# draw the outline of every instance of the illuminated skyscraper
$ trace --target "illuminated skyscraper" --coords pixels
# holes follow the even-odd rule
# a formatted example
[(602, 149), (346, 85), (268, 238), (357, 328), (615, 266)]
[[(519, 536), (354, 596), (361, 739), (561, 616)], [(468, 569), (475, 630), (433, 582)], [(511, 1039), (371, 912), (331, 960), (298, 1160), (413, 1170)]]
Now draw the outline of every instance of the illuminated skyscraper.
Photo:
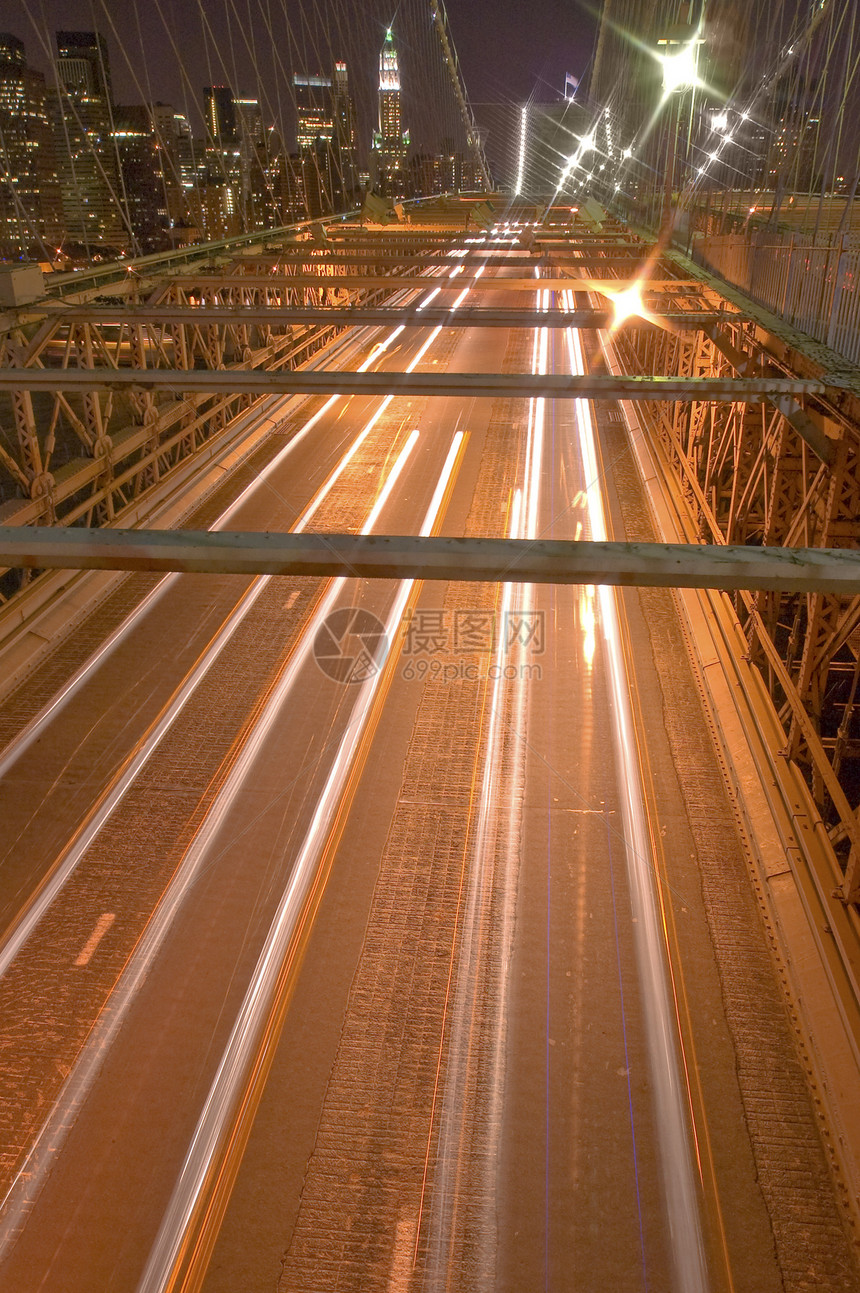
[(334, 134), (334, 126), (332, 106), (332, 78), (316, 75), (309, 75), (294, 73), (293, 78), (297, 120), (297, 144), (299, 152), (314, 148), (321, 142), (330, 144)]
[[(120, 168), (123, 196), (133, 230), (143, 251), (161, 250), (166, 244), (166, 231), (169, 221), (167, 180), (164, 171), (166, 151), (161, 145), (154, 121), (154, 110), (146, 105), (115, 106), (113, 117), (113, 141)], [(172, 115), (172, 106), (166, 109)]]
[(56, 35), (58, 52), (58, 72), (60, 81), (65, 89), (81, 97), (102, 99), (107, 104), (111, 98), (111, 82), (109, 60), (106, 43), (100, 33), (88, 31), (58, 31)]
[(48, 92), (48, 106), (52, 121), (66, 230), (70, 238), (82, 242), (90, 253), (92, 243), (104, 242), (114, 247), (125, 247), (129, 240), (129, 233), (121, 213), (121, 191), (112, 131), (111, 77), (106, 44), (100, 33), (90, 31), (58, 31), (56, 35), (58, 55), (56, 66), (60, 90)]
[(32, 248), (34, 254), (43, 254), (39, 240), (55, 245), (60, 233), (62, 220), (54, 150), (46, 104), (46, 89), (43, 75), (27, 67), (23, 43), (11, 34), (0, 33), (0, 255), (14, 255)]
[(379, 125), (374, 137), (373, 147), (377, 184), (382, 193), (393, 197), (402, 196), (406, 191), (407, 170), (406, 163), (410, 140), (408, 131), (402, 129), (401, 82), (398, 58), (391, 28), (388, 28), (380, 55), (379, 66)]
[(234, 191), (232, 201), (238, 201), (241, 168), (239, 134), (235, 99), (231, 88), (227, 86), (204, 87), (205, 115), (208, 135), (207, 146), (211, 182), (226, 185)]
[(333, 115), (331, 78), (318, 75), (296, 74), (293, 78), (297, 120), (297, 147), (300, 163), (305, 204), (308, 216), (315, 218), (331, 213), (335, 207), (335, 175), (333, 159), (335, 125)]
[(337, 196), (342, 206), (346, 207), (355, 199), (358, 188), (357, 136), (355, 108), (349, 91), (348, 67), (344, 61), (336, 61), (332, 81), (332, 109), (333, 113)]
[(200, 201), (200, 213), (195, 212), (195, 218), (208, 238), (230, 237), (244, 230), (241, 194), (241, 161), (236, 102), (231, 86), (204, 86), (204, 109), (207, 133), (206, 142), (207, 175), (204, 190), (198, 190)]

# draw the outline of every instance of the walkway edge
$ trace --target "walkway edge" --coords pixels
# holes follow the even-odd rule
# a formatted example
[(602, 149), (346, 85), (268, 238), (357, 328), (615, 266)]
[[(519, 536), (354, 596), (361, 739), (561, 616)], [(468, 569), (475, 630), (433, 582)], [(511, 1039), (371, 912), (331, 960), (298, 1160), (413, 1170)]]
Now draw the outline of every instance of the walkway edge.
[[(825, 911), (816, 912), (814, 897), (805, 891), (799, 874), (809, 850), (820, 850), (827, 839), (802, 779), (779, 754), (778, 721), (763, 687), (745, 657), (745, 643), (723, 594), (681, 589), (676, 595), (694, 671), (708, 714), (731, 799), (738, 810), (756, 892), (787, 995), (814, 1100), (819, 1104), (822, 1139), (835, 1172), (840, 1197), (856, 1243), (860, 1228), (860, 1034), (860, 1015), (855, 983), (847, 969), (839, 975), (837, 952)], [(690, 537), (684, 533), (683, 502), (668, 502), (666, 487), (670, 482), (631, 404), (622, 404), (633, 453), (660, 537), (668, 542)], [(842, 918), (856, 927), (856, 922), (839, 901)], [(749, 727), (742, 719), (743, 710), (752, 718)]]

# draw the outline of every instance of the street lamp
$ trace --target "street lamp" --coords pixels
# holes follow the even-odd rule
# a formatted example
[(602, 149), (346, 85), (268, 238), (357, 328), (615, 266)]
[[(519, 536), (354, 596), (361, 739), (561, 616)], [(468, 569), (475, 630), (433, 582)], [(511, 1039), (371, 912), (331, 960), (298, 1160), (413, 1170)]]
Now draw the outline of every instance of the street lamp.
[[(699, 42), (695, 38), (689, 42), (682, 44), (677, 48), (660, 56), (663, 70), (663, 88), (667, 95), (698, 85), (697, 66), (697, 47)], [(667, 39), (657, 43), (671, 46), (678, 43)]]
[(657, 43), (665, 51), (657, 54), (663, 70), (663, 86), (664, 100), (669, 99), (669, 132), (662, 218), (662, 230), (668, 233), (671, 225), (671, 211), (677, 153), (677, 142), (680, 117), (680, 97), (682, 92), (696, 87), (700, 83), (698, 77), (698, 45), (702, 43), (698, 28), (681, 25), (674, 29)]

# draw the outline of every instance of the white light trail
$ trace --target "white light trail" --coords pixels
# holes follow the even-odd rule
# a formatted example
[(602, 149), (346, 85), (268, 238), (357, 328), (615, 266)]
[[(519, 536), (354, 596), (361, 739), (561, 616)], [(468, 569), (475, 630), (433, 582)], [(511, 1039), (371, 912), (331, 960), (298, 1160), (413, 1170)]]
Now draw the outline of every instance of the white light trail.
[[(66, 682), (52, 699), (12, 740), (0, 754), (0, 778), (5, 775), (99, 667), (130, 634), (161, 598), (183, 576), (178, 571), (164, 576), (76, 673)], [(303, 425), (281, 450), (255, 474), (254, 478), (210, 527), (211, 532), (222, 531), (246, 502), (282, 465), (313, 429), (343, 397), (334, 394)], [(404, 329), (402, 325), (393, 330), (357, 370), (364, 373)], [(437, 286), (417, 308), (421, 309), (443, 289)], [(380, 416), (393, 397), (387, 396), (375, 417)], [(280, 409), (287, 401), (274, 401), (274, 408)], [(269, 408), (266, 415), (272, 418), (275, 409)]]
[(513, 196), (519, 196), (522, 192), (523, 187), (528, 125), (528, 105), (523, 105), (521, 111), (517, 177)]
[[(255, 580), (222, 627), (192, 671), (186, 678), (93, 815), (0, 945), (0, 978), (5, 973), (80, 863), (96, 837), (116, 810), (141, 772), (212, 667), (265, 590), (273, 576), (266, 575)], [(294, 534), (302, 532), (325, 500), (368, 435), (395, 396), (388, 395), (341, 459), (338, 465), (293, 527)], [(442, 328), (436, 327), (419, 349), (405, 371), (412, 372), (438, 336)], [(156, 592), (164, 587), (164, 582), (148, 596), (153, 599)], [(23, 751), (16, 747), (12, 752), (17, 758)], [(29, 744), (39, 732), (34, 730), (29, 736)], [(153, 603), (147, 598), (147, 609)], [(50, 712), (56, 712), (56, 702)]]
[(418, 429), (413, 429), (402, 449), (390, 472), (383, 488), (380, 492), (362, 530), (362, 534), (369, 534), (375, 526), (383, 509), (387, 503), (413, 449), (419, 437)]
[[(188, 850), (112, 991), (108, 1004), (98, 1017), (48, 1115), (0, 1205), (0, 1260), (14, 1241), (69, 1130), (73, 1124), (138, 991), (147, 976), (179, 910), (206, 861), (208, 851), (294, 685), (301, 668), (308, 660), (319, 626), (334, 605), (346, 579), (334, 579), (304, 629), (289, 662)], [(432, 526), (453, 469), (463, 435), (457, 433), (427, 515)], [(413, 431), (390, 472), (399, 474), (418, 437)], [(360, 531), (367, 534), (372, 520), (378, 519), (380, 508), (375, 505)]]
[[(382, 342), (376, 343), (370, 356), (359, 367), (357, 371), (362, 372), (368, 371), (371, 366), (390, 346), (393, 342), (404, 330), (404, 325), (399, 325)], [(343, 398), (340, 396), (336, 396), (335, 399)]]
[[(289, 947), (305, 907), (306, 901), (358, 748), (371, 715), (373, 702), (383, 676), (382, 669), (362, 684), (352, 712), (359, 717), (350, 722), (334, 760), (274, 918), (197, 1125), (191, 1144), (138, 1288), (138, 1293), (159, 1293), (167, 1289), (201, 1193), (244, 1088), (256, 1054), (262, 1028), (272, 1004)], [(458, 431), (453, 440), (419, 533), (426, 536), (433, 531), (460, 452), (463, 433)], [(386, 621), (389, 649), (399, 644), (399, 630), (414, 580), (402, 581)], [(280, 711), (280, 699), (275, 695), (267, 708)]]
[[(636, 953), (642, 989), (643, 1007), (671, 1255), (678, 1293), (706, 1293), (709, 1285), (687, 1120), (687, 1101), (678, 1065), (676, 1020), (668, 984), (661, 919), (654, 887), (653, 857), (646, 819), (639, 763), (614, 588), (601, 584), (597, 592), (610, 686), (616, 759), (624, 825), (625, 851), (630, 886)], [(594, 428), (589, 401), (573, 401), (586, 485), (586, 500), (592, 541), (606, 541), (607, 533)], [(585, 370), (578, 330), (568, 329), (567, 337), (571, 374), (583, 375)]]
[[(488, 990), (481, 974), (485, 961), (482, 919), (492, 895), (497, 939), (495, 1008), (491, 1056), (486, 1068), (486, 1094), (491, 1112), (486, 1124), (497, 1136), (503, 1119), (508, 978), (515, 921), (528, 704), (528, 682), (524, 671), (525, 653), (522, 647), (510, 653), (507, 629), (512, 611), (527, 617), (533, 606), (534, 586), (504, 583), (501, 588), (496, 622), (504, 627), (497, 637), (487, 715), (487, 731), (473, 845), (467, 877), (447, 1044), (448, 1059), (440, 1105), (438, 1142), (429, 1229), (427, 1284), (444, 1288), (450, 1279), (449, 1256), (453, 1245), (467, 1114), (469, 1072), (474, 1062), (473, 1024), (478, 990)], [(522, 486), (515, 491), (508, 528), (510, 538), (536, 538), (538, 534), (544, 431), (544, 399), (531, 398)], [(493, 1281), (496, 1226), (496, 1146), (487, 1147), (484, 1216), (477, 1230), (475, 1287), (490, 1287)], [(534, 334), (532, 373), (547, 371), (549, 330), (543, 327)], [(507, 769), (503, 761), (505, 729), (509, 726), (516, 735)], [(536, 292), (535, 308), (548, 308), (549, 291)], [(520, 671), (514, 679), (509, 672), (514, 658)], [(417, 1229), (420, 1235), (424, 1191)], [(510, 710), (505, 712), (509, 692)], [(500, 801), (507, 809), (499, 813)]]

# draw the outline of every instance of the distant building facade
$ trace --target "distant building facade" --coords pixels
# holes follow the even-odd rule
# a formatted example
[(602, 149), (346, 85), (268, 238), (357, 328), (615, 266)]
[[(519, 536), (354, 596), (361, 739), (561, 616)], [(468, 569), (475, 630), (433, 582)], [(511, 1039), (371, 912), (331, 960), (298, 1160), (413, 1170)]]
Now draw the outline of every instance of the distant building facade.
[(56, 35), (58, 56), (56, 64), (58, 88), (48, 91), (47, 104), (55, 139), (58, 177), (60, 185), (66, 238), (83, 244), (85, 249), (102, 247), (129, 248), (132, 238), (127, 221), (123, 217), (120, 177), (112, 132), (111, 82), (107, 47), (99, 32), (58, 31)]
[(315, 219), (335, 211), (334, 122), (332, 95), (332, 79), (326, 76), (295, 73), (293, 78), (297, 123), (297, 150), (301, 165), (302, 187), (308, 216)]
[(0, 255), (9, 257), (21, 254), (53, 257), (62, 234), (63, 217), (53, 138), (47, 104), (47, 92), (44, 77), (27, 66), (24, 44), (12, 34), (0, 33)]
[(115, 106), (113, 113), (113, 137), (120, 169), (122, 198), (128, 213), (128, 217), (141, 251), (146, 252), (161, 250), (168, 244), (167, 231), (171, 223), (169, 200), (172, 192), (175, 200), (178, 195), (174, 187), (169, 185), (166, 170), (166, 152), (161, 145), (155, 117), (156, 109), (146, 105)]
[(358, 164), (358, 137), (355, 107), (350, 91), (348, 70), (345, 62), (336, 60), (332, 80), (332, 110), (334, 126), (334, 157), (336, 176), (336, 209), (346, 209), (358, 203), (360, 194), (360, 184)]
[(372, 157), (371, 180), (382, 195), (402, 198), (409, 190), (408, 156), (410, 141), (409, 131), (403, 128), (402, 109), (402, 90), (399, 63), (392, 28), (388, 28), (379, 59), (378, 115), (378, 129), (374, 134)]

